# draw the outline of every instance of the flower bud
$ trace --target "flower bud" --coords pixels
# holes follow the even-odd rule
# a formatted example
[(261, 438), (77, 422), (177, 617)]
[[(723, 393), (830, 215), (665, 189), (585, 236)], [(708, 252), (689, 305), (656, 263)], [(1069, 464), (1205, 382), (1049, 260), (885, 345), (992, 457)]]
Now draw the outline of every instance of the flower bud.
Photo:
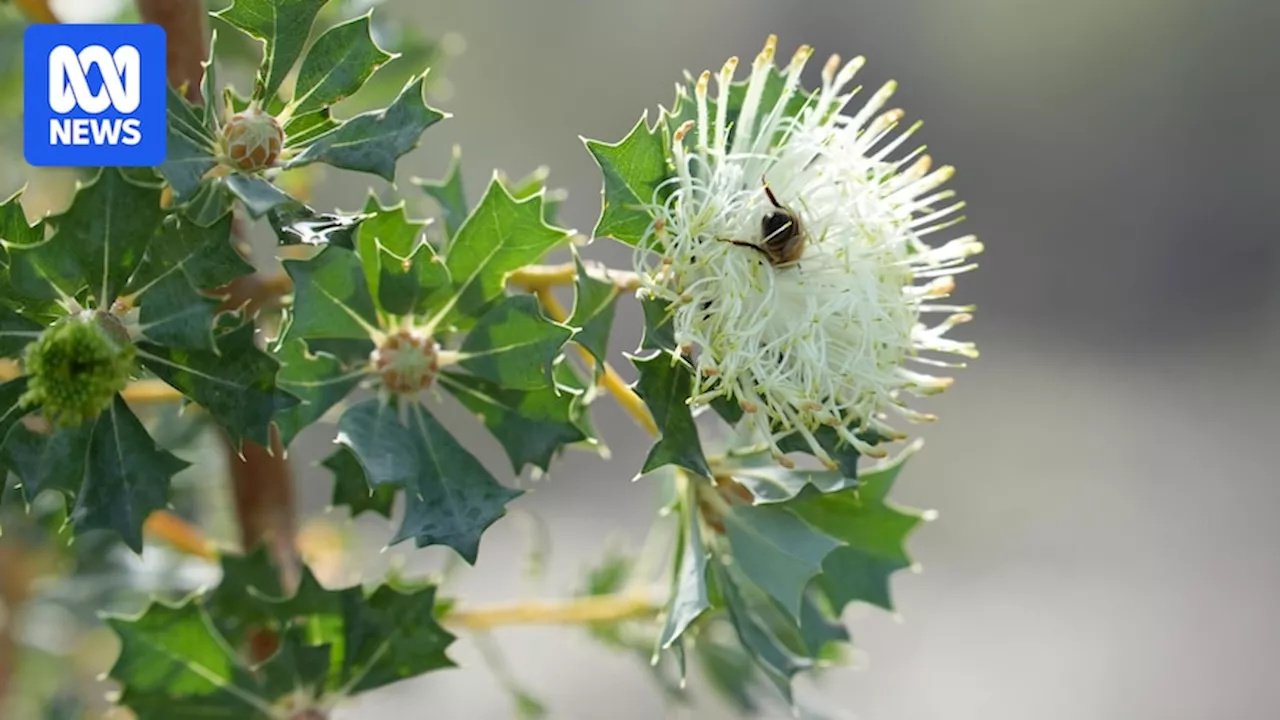
[(257, 172), (272, 166), (278, 157), (284, 141), (284, 133), (276, 119), (256, 106), (252, 106), (232, 116), (223, 131), (223, 137), (226, 154), (232, 166), (244, 172)]
[(20, 401), (25, 407), (40, 406), (46, 419), (57, 426), (76, 427), (96, 417), (110, 405), (114, 396), (122, 390), (129, 380), (136, 351), (116, 317), (99, 311), (87, 311), (68, 318), (49, 328), (25, 350), (23, 364), (29, 387)]
[(437, 376), (439, 368), (438, 346), (430, 335), (414, 330), (403, 330), (387, 337), (371, 354), (370, 360), (384, 387), (395, 394), (413, 394), (429, 387)]

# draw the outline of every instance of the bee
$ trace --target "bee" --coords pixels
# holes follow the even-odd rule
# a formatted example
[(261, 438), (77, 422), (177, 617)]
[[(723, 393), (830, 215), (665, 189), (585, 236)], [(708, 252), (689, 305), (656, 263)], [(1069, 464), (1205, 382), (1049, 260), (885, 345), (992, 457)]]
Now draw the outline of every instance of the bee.
[(766, 181), (762, 179), (764, 190), (774, 209), (770, 211), (762, 218), (761, 225), (762, 241), (758, 244), (734, 240), (724, 240), (735, 245), (752, 248), (765, 256), (774, 268), (784, 268), (798, 263), (805, 249), (807, 240), (804, 229), (797, 215), (779, 202)]

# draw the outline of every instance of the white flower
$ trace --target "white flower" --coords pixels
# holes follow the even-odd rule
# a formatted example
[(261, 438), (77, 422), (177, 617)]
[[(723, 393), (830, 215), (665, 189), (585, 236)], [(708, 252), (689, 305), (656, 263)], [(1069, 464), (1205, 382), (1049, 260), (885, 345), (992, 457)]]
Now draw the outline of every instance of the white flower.
[[(856, 91), (844, 90), (864, 61), (859, 57), (842, 66), (836, 55), (823, 68), (821, 89), (811, 95), (799, 87), (800, 73), (813, 51), (802, 45), (780, 77), (773, 65), (777, 37), (770, 36), (754, 63), (736, 122), (730, 122), (730, 89), (738, 61), (731, 57), (717, 76), (717, 96), (709, 101), (710, 71), (694, 82), (694, 118), (673, 133), (670, 154), (676, 174), (653, 200), (654, 227), (637, 249), (636, 264), (646, 292), (670, 302), (676, 338), (696, 366), (694, 405), (722, 397), (737, 402), (783, 464), (789, 465), (777, 443), (798, 430), (822, 462), (834, 465), (813, 434), (825, 424), (866, 455), (885, 455), (863, 439), (870, 431), (893, 440), (906, 437), (886, 425), (886, 409), (915, 421), (934, 418), (906, 407), (904, 396), (939, 393), (953, 381), (911, 369), (911, 365), (964, 367), (923, 355), (921, 351), (977, 357), (975, 346), (942, 337), (953, 326), (971, 319), (970, 308), (939, 304), (954, 288), (953, 275), (973, 267), (966, 260), (983, 248), (971, 235), (932, 248), (923, 238), (958, 223), (951, 192), (937, 190), (954, 172), (949, 166), (933, 170), (923, 148), (901, 156), (897, 151), (919, 126), (897, 133), (901, 110), (880, 113), (897, 86), (889, 82), (853, 114), (843, 112)], [(797, 263), (776, 265), (763, 250), (765, 218), (776, 211), (765, 185), (797, 221), (806, 241)], [(951, 314), (931, 327), (921, 323), (922, 312)], [(807, 99), (801, 111), (789, 116), (787, 108)]]

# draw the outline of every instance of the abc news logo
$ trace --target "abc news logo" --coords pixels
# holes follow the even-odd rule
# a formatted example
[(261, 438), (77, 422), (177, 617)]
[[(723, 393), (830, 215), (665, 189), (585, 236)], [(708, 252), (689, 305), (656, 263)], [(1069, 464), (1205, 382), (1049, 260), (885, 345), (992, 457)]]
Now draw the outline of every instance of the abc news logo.
[[(125, 115), (135, 112), (141, 103), (140, 56), (138, 49), (131, 45), (122, 45), (113, 53), (100, 45), (89, 46), (77, 52), (67, 45), (59, 45), (49, 53), (49, 104), (54, 113), (66, 115), (77, 110), (97, 116), (110, 108)], [(63, 117), (50, 119), (49, 133), (51, 145), (137, 145), (142, 139), (140, 119), (135, 118)], [(91, 91), (86, 70), (95, 68), (101, 73), (101, 86), (98, 92)]]
[(30, 25), (24, 36), (24, 153), (29, 164), (40, 166), (155, 166), (164, 162), (166, 154), (166, 111), (167, 89), (165, 34), (160, 26), (143, 24), (117, 24), (109, 25)]

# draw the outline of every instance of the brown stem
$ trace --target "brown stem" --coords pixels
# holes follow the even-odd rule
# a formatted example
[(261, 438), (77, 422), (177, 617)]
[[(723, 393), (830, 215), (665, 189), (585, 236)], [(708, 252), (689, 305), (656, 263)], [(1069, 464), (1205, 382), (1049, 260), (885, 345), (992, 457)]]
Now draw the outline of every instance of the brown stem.
[[(299, 559), (294, 544), (296, 525), (292, 473), (277, 436), (273, 433), (271, 450), (247, 440), (238, 449), (225, 437), (237, 515), (241, 530), (241, 544), (246, 550), (266, 541), (282, 571), (282, 579), (287, 587), (294, 587), (299, 577)], [(136, 0), (142, 21), (158, 24), (165, 28), (167, 36), (169, 82), (173, 87), (184, 88), (186, 96), (193, 104), (202, 102), (200, 86), (208, 46), (205, 36), (205, 10), (203, 0)], [(257, 297), (256, 287), (262, 282), (256, 274), (240, 279), (222, 290), (229, 296), (224, 309), (238, 309), (246, 300)], [(237, 223), (234, 242), (243, 253), (240, 228)], [(256, 309), (250, 301), (248, 311)]]

